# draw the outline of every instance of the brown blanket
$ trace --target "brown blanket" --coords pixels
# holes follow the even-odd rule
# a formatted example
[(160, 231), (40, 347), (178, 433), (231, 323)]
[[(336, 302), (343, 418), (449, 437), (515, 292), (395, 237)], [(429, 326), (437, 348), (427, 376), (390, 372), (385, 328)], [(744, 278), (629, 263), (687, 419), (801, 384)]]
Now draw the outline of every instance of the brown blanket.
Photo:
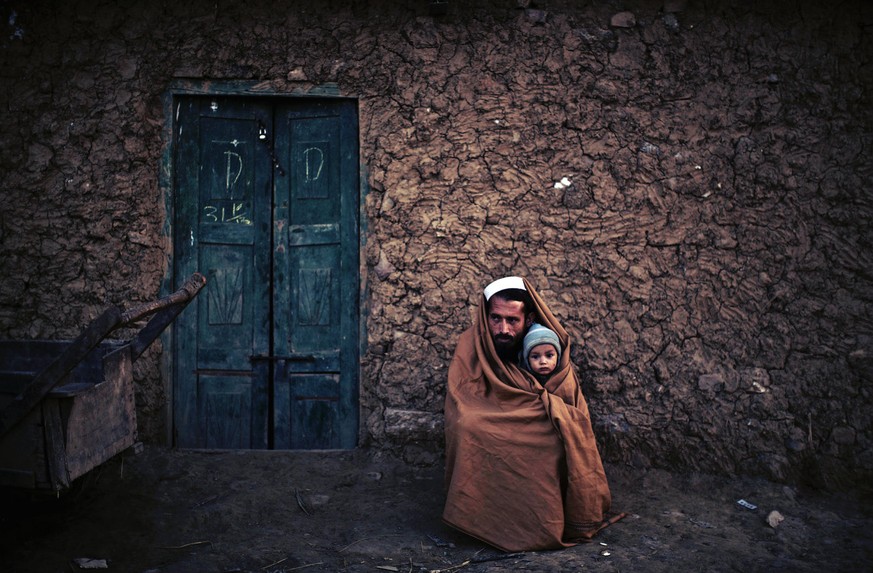
[(447, 499), (442, 517), (447, 524), (505, 551), (539, 550), (565, 547), (593, 536), (604, 524), (605, 513), (610, 509), (611, 497), (592, 429), (588, 409), (571, 362), (569, 336), (529, 283), (524, 281), (537, 307), (537, 321), (555, 331), (561, 340), (563, 351), (558, 369), (543, 388), (531, 374), (498, 359), (488, 330), (485, 297), (481, 298), (477, 323), (461, 335), (449, 370), (445, 411)]

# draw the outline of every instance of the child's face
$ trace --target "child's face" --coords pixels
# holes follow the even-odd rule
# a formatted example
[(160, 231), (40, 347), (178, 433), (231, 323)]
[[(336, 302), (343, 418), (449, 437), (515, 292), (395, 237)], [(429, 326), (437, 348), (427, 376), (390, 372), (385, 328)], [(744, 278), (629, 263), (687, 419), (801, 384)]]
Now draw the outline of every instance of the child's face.
[(557, 350), (550, 344), (539, 344), (531, 349), (528, 357), (528, 361), (532, 371), (540, 375), (550, 374), (555, 368), (557, 364)]

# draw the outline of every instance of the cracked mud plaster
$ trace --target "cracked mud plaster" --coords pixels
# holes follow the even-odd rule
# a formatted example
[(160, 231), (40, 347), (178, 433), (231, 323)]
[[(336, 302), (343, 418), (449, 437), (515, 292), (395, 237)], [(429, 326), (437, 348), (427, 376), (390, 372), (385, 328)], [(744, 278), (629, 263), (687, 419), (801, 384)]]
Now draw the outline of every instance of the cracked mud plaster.
[[(621, 14), (607, 6), (554, 1), (527, 11), (510, 2), (450, 2), (445, 16), (430, 16), (425, 2), (329, 2), (302, 10), (277, 11), (270, 3), (225, 4), (198, 0), (157, 7), (147, 3), (126, 7), (88, 1), (18, 7), (15, 27), (2, 38), (2, 170), (0, 330), (8, 338), (68, 337), (109, 303), (152, 299), (172, 260), (159, 169), (166, 144), (161, 98), (173, 78), (258, 82), (259, 89), (288, 94), (328, 83), (359, 101), (361, 156), (370, 193), (363, 200), (366, 313), (361, 393), (361, 443), (392, 451), (415, 463), (439, 463), (442, 448), (440, 423), (447, 366), (458, 334), (471, 323), (480, 288), (494, 277), (515, 272), (532, 280), (571, 335), (603, 455), (611, 461), (836, 484), (873, 471), (871, 347), (871, 143), (870, 8), (859, 0), (828, 7), (812, 1), (788, 1), (752, 7), (727, 2), (653, 2)], [(156, 351), (137, 369), (138, 399), (146, 439), (160, 437), (167, 397)]]

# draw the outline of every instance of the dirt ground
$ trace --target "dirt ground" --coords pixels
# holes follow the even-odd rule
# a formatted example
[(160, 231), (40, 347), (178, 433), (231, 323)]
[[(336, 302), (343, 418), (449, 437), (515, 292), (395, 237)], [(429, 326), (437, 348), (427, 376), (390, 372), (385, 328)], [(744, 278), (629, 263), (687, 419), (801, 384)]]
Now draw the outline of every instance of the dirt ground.
[[(286, 572), (452, 572), (565, 571), (826, 572), (869, 572), (873, 563), (873, 510), (869, 497), (856, 494), (824, 494), (753, 479), (728, 479), (705, 475), (684, 475), (606, 465), (616, 510), (628, 512), (627, 518), (601, 532), (593, 542), (558, 551), (505, 554), (450, 529), (440, 522), (443, 493), (442, 468), (420, 469), (376, 457), (364, 450), (335, 452), (186, 452), (146, 446), (141, 453), (118, 456), (80, 479), (70, 491), (60, 497), (3, 491), (0, 527), (0, 570), (14, 573), (88, 571), (83, 565), (131, 573)], [(773, 510), (785, 518), (773, 527), (766, 520)], [(742, 498), (758, 507), (750, 510), (737, 504)]]

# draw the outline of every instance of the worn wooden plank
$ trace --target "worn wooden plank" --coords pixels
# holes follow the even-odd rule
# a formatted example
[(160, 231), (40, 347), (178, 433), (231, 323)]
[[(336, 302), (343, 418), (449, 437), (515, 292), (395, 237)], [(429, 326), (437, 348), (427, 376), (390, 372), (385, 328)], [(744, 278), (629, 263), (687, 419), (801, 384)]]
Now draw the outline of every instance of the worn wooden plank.
[(104, 357), (104, 368), (103, 381), (88, 391), (78, 395), (72, 400), (66, 423), (66, 462), (70, 477), (74, 479), (96, 467), (135, 443), (137, 435), (133, 377), (129, 346), (124, 346)]
[(43, 422), (43, 430), (45, 445), (45, 461), (47, 465), (49, 482), (54, 490), (59, 490), (70, 486), (71, 481), (67, 466), (65, 439), (59, 404), (57, 400), (52, 399), (42, 401), (41, 407)]
[(94, 383), (82, 382), (75, 383), (68, 383), (56, 387), (48, 393), (47, 397), (61, 398), (65, 397), (70, 398), (89, 390), (93, 387)]
[(61, 355), (36, 375), (32, 383), (0, 412), (0, 437), (25, 417), (45, 396), (54, 387), (81, 362), (84, 357), (121, 323), (122, 313), (117, 307), (113, 306), (106, 310), (89, 325), (70, 345)]

